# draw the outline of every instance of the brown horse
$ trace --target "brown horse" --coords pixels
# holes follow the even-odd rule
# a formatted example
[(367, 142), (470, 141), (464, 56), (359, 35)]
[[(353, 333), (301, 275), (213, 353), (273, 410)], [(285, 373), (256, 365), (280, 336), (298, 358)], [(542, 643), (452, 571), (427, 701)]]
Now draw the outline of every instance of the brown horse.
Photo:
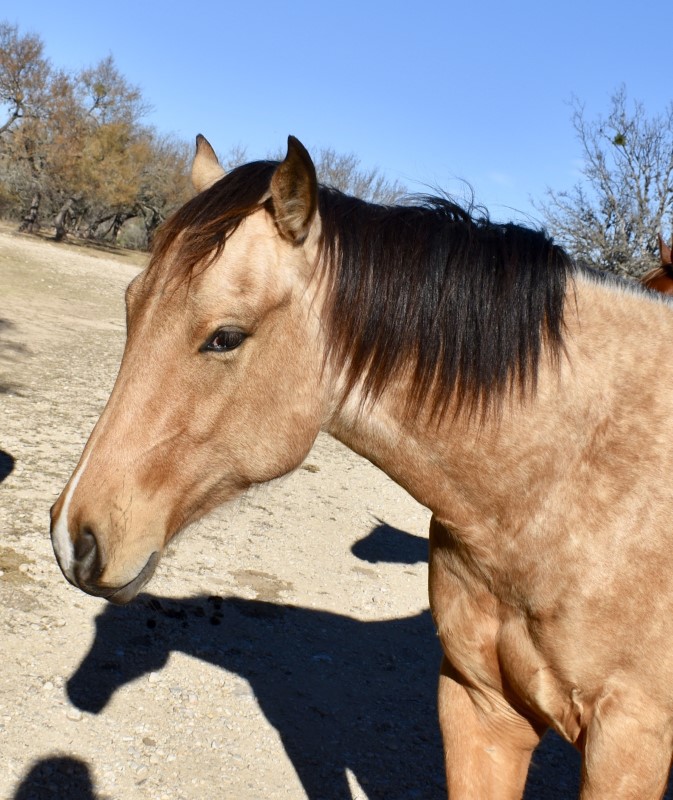
[(661, 265), (649, 271), (641, 277), (640, 281), (647, 288), (666, 294), (673, 294), (673, 263), (671, 247), (665, 244), (663, 238), (660, 234), (658, 237)]
[(75, 471), (52, 511), (52, 539), (64, 576), (87, 592), (125, 603), (149, 580), (168, 541), (189, 523), (252, 486), (280, 476), (300, 465), (321, 429), (368, 458), (431, 510), (429, 586), (432, 612), (445, 655), (438, 686), (450, 798), (520, 798), (532, 751), (549, 725), (583, 752), (582, 800), (662, 797), (673, 750), (673, 499), (660, 478), (673, 472), (673, 440), (664, 433), (673, 414), (673, 366), (665, 348), (673, 336), (673, 309), (637, 288), (582, 270), (540, 232), (473, 217), (444, 199), (422, 198), (415, 206), (375, 206), (318, 185), (312, 160), (301, 144), (291, 136), (285, 161), (248, 163), (225, 176), (209, 144), (199, 136), (192, 176), (199, 194), (166, 222), (147, 269), (127, 289), (127, 344), (116, 384)]

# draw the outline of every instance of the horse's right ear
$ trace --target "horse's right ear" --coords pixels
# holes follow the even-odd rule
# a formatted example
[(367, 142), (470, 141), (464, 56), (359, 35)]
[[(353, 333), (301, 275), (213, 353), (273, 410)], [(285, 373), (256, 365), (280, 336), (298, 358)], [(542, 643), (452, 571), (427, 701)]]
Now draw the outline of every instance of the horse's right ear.
[[(672, 248), (665, 244), (665, 243), (660, 233), (658, 236), (661, 262), (662, 266), (670, 265), (673, 264), (672, 253)], [(673, 239), (672, 244), (673, 246)]]
[(293, 136), (289, 136), (287, 154), (284, 160), (277, 167), (272, 177), (270, 188), (275, 222), (281, 234), (287, 239), (296, 244), (301, 244), (306, 238), (317, 209), (318, 187), (315, 167), (307, 151), (300, 141)]
[(225, 170), (222, 168), (212, 147), (205, 137), (200, 134), (196, 138), (196, 151), (192, 166), (191, 175), (192, 183), (197, 193), (201, 192), (208, 188), (225, 175)]

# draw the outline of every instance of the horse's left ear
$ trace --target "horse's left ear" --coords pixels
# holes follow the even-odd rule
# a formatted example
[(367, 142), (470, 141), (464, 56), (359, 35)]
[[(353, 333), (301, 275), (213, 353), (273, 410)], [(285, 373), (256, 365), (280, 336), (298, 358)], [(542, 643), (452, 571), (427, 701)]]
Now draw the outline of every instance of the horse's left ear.
[(312, 220), (316, 212), (318, 191), (315, 167), (307, 151), (300, 141), (293, 136), (289, 136), (287, 155), (276, 169), (271, 180), (270, 188), (275, 221), (281, 234), (287, 239), (296, 244), (302, 243), (307, 237)]
[(225, 175), (225, 171), (221, 166), (211, 145), (205, 137), (200, 134), (196, 138), (196, 151), (192, 166), (191, 177), (193, 186), (198, 194), (211, 186)]

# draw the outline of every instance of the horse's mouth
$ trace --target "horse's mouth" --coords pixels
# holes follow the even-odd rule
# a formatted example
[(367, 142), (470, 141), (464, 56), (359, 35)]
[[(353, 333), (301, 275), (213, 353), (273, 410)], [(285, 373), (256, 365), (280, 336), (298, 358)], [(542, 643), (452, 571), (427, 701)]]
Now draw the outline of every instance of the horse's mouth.
[(155, 551), (151, 555), (143, 568), (136, 577), (126, 584), (118, 588), (102, 587), (98, 587), (83, 583), (77, 584), (80, 589), (92, 595), (102, 597), (112, 603), (119, 605), (123, 605), (133, 600), (146, 583), (150, 580), (162, 555), (159, 551)]

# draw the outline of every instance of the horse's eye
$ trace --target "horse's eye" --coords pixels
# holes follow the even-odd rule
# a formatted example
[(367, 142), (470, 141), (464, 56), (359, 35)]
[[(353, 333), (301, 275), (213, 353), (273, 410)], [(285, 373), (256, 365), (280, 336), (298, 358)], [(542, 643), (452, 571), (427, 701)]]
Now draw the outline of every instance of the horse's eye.
[(222, 352), (230, 351), (239, 347), (247, 336), (244, 332), (236, 329), (228, 329), (224, 328), (215, 332), (204, 344), (201, 348), (201, 351)]

